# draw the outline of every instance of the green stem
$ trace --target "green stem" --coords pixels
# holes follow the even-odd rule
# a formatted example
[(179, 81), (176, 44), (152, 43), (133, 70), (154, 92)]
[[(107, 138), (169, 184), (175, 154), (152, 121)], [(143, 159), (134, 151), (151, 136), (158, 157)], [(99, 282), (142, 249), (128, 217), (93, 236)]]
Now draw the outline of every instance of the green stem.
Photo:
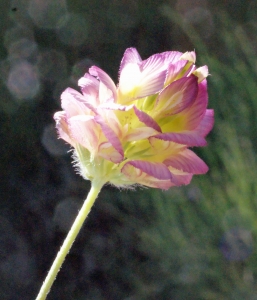
[(58, 273), (63, 263), (65, 258), (69, 251), (83, 224), (93, 205), (104, 183), (97, 182), (93, 182), (89, 193), (84, 203), (69, 232), (53, 263), (49, 272), (40, 290), (36, 300), (45, 300)]

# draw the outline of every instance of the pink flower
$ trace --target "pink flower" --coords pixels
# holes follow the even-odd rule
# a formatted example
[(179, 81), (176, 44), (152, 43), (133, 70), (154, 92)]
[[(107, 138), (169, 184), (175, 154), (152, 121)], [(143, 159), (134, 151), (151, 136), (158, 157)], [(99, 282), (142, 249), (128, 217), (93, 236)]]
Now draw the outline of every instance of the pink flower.
[(181, 53), (172, 51), (153, 55), (146, 60), (142, 60), (135, 48), (130, 48), (125, 51), (120, 68), (119, 83), (117, 87), (110, 77), (100, 68), (94, 66), (77, 82), (81, 89), (81, 93), (69, 88), (64, 91), (61, 97), (63, 111), (56, 113), (54, 117), (60, 137), (72, 145), (82, 175), (88, 180), (98, 180), (118, 186), (127, 186), (137, 184), (164, 189), (189, 183), (193, 175), (206, 173), (208, 169), (206, 165), (189, 147), (206, 145), (205, 137), (213, 127), (214, 119), (214, 111), (207, 108), (208, 99), (206, 78), (208, 74), (207, 65), (196, 69), (194, 52)]

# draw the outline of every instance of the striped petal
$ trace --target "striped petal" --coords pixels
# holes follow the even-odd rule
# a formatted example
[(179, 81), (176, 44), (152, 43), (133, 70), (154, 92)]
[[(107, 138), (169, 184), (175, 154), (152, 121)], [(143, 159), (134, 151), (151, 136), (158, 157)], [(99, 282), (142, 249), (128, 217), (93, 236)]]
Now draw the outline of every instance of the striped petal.
[(139, 175), (142, 171), (143, 172), (157, 179), (162, 180), (171, 180), (172, 178), (172, 176), (169, 170), (164, 164), (160, 163), (154, 163), (146, 161), (138, 160), (133, 160), (128, 162), (123, 166), (123, 170), (126, 165), (134, 166), (133, 167), (139, 170)]
[(125, 66), (130, 63), (135, 64), (139, 64), (142, 60), (139, 54), (135, 48), (127, 48), (125, 52), (122, 59), (120, 67), (120, 71), (119, 72), (120, 74), (124, 67)]
[(191, 131), (185, 131), (182, 133), (172, 133), (174, 132), (168, 133), (164, 133), (158, 134), (152, 137), (155, 138), (160, 139), (166, 141), (172, 141), (181, 144), (189, 146), (187, 147), (200, 146), (198, 147), (206, 146), (207, 143), (205, 139), (201, 136), (195, 132)]
[(208, 168), (206, 164), (192, 151), (188, 149), (185, 149), (185, 150), (178, 153), (169, 157), (169, 158), (164, 161), (164, 164), (169, 167), (170, 166), (178, 170), (189, 173), (194, 174), (205, 174), (208, 170)]
[(91, 101), (95, 102), (94, 105), (96, 106), (98, 103), (97, 99), (98, 101), (99, 85), (99, 81), (93, 76), (87, 73), (83, 76), (83, 77), (79, 79), (78, 84), (81, 88), (83, 95), (88, 96), (90, 97)]
[(169, 167), (169, 169), (173, 177), (172, 184), (171, 186), (178, 186), (187, 185), (191, 182), (193, 175), (194, 174), (191, 174), (177, 170), (171, 167)]
[(56, 127), (60, 138), (61, 138), (74, 147), (75, 144), (71, 137), (71, 133), (70, 133), (67, 121), (67, 117), (65, 112), (63, 111), (61, 111), (54, 114), (54, 119), (56, 122)]
[(140, 110), (135, 106), (133, 107), (135, 112), (135, 113), (140, 121), (146, 125), (147, 126), (152, 128), (157, 131), (162, 132), (160, 127), (156, 121), (150, 116), (146, 113)]
[(165, 88), (159, 95), (157, 99), (155, 107), (154, 112), (156, 111), (160, 114), (165, 115), (172, 115), (177, 114), (182, 111), (193, 103), (196, 98), (198, 91), (197, 77), (195, 76), (188, 77), (182, 78), (172, 83)]
[(97, 123), (95, 121), (93, 116), (79, 115), (77, 116), (71, 117), (69, 120), (69, 126), (71, 133), (73, 139), (94, 154), (97, 152), (99, 137), (99, 132)]
[(123, 159), (123, 155), (118, 152), (112, 145), (112, 144), (108, 142), (103, 142), (105, 143), (100, 144), (98, 150), (98, 155), (114, 163), (120, 163)]
[(89, 69), (89, 73), (93, 76), (94, 76), (98, 79), (112, 92), (114, 100), (116, 101), (117, 96), (116, 87), (113, 81), (109, 76), (108, 74), (103, 71), (103, 70), (96, 66), (94, 66)]
[(95, 121), (101, 126), (102, 131), (110, 144), (114, 147), (119, 154), (120, 152), (121, 157), (122, 157), (120, 161), (123, 159), (124, 155), (122, 145), (118, 137), (114, 131), (109, 127), (100, 115), (94, 117)]
[(196, 132), (200, 135), (204, 137), (212, 130), (214, 123), (214, 110), (212, 109), (207, 109), (205, 113), (203, 118), (200, 123), (195, 129), (195, 133)]
[(120, 74), (119, 87), (119, 91), (123, 101), (123, 103), (130, 101), (134, 99), (142, 98), (150, 95), (155, 94), (162, 89), (166, 76), (166, 70), (162, 68), (163, 59), (161, 55), (154, 55), (144, 62), (144, 64), (142, 65), (130, 63), (126, 64), (122, 69)]
[[(150, 187), (157, 188), (165, 190), (169, 189), (173, 184), (171, 180), (171, 174), (166, 166), (162, 164), (155, 164), (147, 162), (137, 161), (130, 161), (124, 165), (121, 171), (128, 179), (128, 181), (134, 183), (144, 185)], [(155, 178), (158, 174), (160, 178)], [(154, 176), (150, 174), (156, 175)], [(155, 169), (160, 169), (158, 170)]]
[(167, 70), (167, 76), (165, 82), (165, 86), (176, 80), (179, 75), (185, 66), (186, 66), (187, 62), (186, 60), (180, 60), (174, 64), (170, 64)]
[(96, 112), (95, 108), (82, 94), (71, 88), (68, 88), (62, 93), (61, 97), (62, 103), (62, 107), (66, 112), (68, 117), (70, 117), (81, 114), (89, 114), (92, 112)]
[(132, 141), (130, 142), (146, 139), (156, 134), (156, 130), (150, 127), (140, 127), (129, 131), (125, 136), (124, 139), (124, 141)]

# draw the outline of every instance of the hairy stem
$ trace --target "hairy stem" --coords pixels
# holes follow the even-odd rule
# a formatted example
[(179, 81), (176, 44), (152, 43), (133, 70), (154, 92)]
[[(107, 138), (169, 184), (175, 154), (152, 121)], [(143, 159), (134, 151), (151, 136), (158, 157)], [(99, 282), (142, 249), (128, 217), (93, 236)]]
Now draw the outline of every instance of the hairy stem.
[(55, 279), (65, 259), (65, 258), (69, 251), (81, 228), (95, 201), (103, 185), (103, 182), (93, 182), (89, 193), (86, 199), (83, 204), (83, 205), (70, 230), (51, 267), (45, 280), (42, 285), (36, 300), (42, 300), (46, 299), (47, 295), (48, 294)]

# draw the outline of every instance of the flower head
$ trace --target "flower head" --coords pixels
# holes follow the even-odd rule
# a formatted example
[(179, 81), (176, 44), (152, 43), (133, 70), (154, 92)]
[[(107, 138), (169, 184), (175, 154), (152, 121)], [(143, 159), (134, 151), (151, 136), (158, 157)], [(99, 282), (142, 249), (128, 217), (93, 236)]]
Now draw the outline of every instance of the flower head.
[(81, 174), (88, 180), (95, 180), (120, 186), (127, 186), (138, 184), (156, 188), (167, 189), (171, 187), (189, 183), (193, 175), (206, 173), (209, 167), (189, 148), (195, 146), (206, 146), (205, 138), (212, 128), (214, 121), (214, 111), (207, 108), (208, 99), (206, 78), (208, 74), (207, 66), (196, 68), (195, 64), (196, 52), (188, 52), (184, 53), (172, 51), (153, 55), (146, 60), (142, 60), (136, 49), (130, 48), (125, 51), (120, 67), (119, 82), (117, 86), (107, 74), (98, 67), (94, 66), (77, 82), (81, 89), (81, 93), (68, 87), (61, 96), (63, 111), (58, 112), (54, 115), (60, 137), (70, 144), (74, 148)]

